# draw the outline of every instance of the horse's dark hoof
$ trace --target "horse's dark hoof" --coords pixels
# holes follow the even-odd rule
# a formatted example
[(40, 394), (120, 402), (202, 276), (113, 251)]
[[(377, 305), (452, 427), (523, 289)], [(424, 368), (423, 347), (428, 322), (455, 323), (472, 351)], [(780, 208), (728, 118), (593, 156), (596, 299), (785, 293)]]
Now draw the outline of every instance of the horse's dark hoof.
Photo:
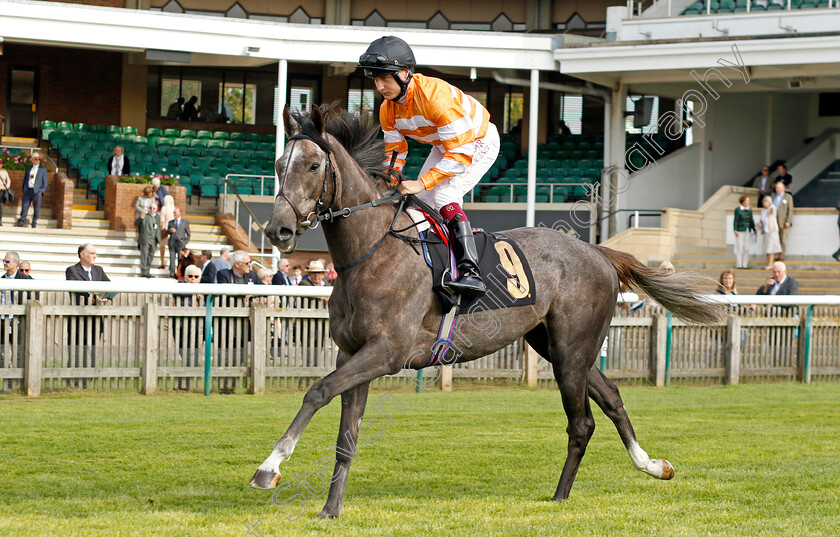
[(331, 511), (326, 511), (328, 510), (324, 509), (317, 516), (316, 514), (317, 518), (324, 519), (335, 519), (341, 517), (340, 513), (335, 513)]
[(248, 484), (253, 488), (262, 489), (268, 489), (275, 488), (281, 479), (281, 474), (266, 470), (258, 469)]

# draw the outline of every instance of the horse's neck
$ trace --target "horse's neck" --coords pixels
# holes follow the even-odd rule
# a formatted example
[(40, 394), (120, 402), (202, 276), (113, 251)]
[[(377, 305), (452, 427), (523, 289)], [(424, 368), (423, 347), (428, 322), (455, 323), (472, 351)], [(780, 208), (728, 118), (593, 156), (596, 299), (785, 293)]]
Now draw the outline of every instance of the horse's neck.
[[(345, 218), (338, 218), (334, 223), (325, 223), (323, 227), (331, 257), (336, 266), (341, 266), (352, 262), (360, 258), (387, 232), (394, 217), (394, 210), (388, 204), (380, 206), (368, 208), (352, 213)], [(338, 172), (337, 189), (334, 203), (332, 208), (336, 210), (365, 204), (379, 198), (379, 193), (373, 183), (343, 148), (334, 152), (335, 166)]]

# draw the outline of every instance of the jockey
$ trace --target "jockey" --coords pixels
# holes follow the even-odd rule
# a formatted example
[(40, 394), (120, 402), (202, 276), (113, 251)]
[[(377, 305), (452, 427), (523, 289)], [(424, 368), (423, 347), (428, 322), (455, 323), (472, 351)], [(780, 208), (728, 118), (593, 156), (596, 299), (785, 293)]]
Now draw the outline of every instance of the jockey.
[(454, 252), (460, 277), (449, 285), (456, 291), (471, 296), (480, 296), (487, 292), (479, 271), (477, 251), (470, 223), (462, 208), (463, 196), (475, 186), (496, 160), (500, 145), (498, 132), (494, 124), (489, 122), (489, 113), (477, 100), (442, 80), (414, 73), (416, 62), (413, 52), (405, 40), (392, 36), (386, 36), (372, 42), (360, 59), (357, 69), (363, 69), (365, 76), (374, 80), (377, 89), (385, 99), (380, 108), (380, 122), (386, 146), (386, 163), (394, 150), (399, 151), (394, 169), (402, 171), (408, 151), (407, 137), (433, 147), (422, 168), (418, 180), (404, 180), (399, 187), (400, 194), (412, 194), (439, 212), (448, 223), (452, 232)]

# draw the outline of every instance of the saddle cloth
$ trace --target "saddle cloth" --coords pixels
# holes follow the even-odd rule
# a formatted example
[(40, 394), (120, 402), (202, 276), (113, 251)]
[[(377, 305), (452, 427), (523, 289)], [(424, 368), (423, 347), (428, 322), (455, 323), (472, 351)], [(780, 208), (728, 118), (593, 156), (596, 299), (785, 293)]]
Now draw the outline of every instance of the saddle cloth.
[[(488, 292), (484, 297), (462, 297), (460, 311), (472, 313), (477, 311), (497, 309), (509, 307), (531, 305), (535, 303), (535, 286), (533, 276), (527, 259), (517, 244), (503, 234), (475, 231), (474, 236), (479, 257), (479, 268)], [(433, 281), (433, 289), (442, 299), (445, 312), (455, 303), (457, 297), (449, 292), (444, 285), (457, 275), (456, 263), (448, 245), (448, 237), (439, 237), (439, 233), (447, 234), (441, 227), (433, 225), (431, 229), (421, 232), (421, 237), (431, 242), (423, 241), (423, 252), (427, 265), (432, 269)], [(446, 242), (434, 242), (435, 238)]]

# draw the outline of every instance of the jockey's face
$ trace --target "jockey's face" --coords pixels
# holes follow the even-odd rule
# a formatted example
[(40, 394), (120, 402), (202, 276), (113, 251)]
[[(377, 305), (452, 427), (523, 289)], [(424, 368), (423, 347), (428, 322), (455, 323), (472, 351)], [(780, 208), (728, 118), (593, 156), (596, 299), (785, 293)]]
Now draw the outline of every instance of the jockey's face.
[[(391, 100), (397, 98), (401, 91), (400, 85), (396, 81), (391, 74), (381, 76), (373, 78), (376, 89), (385, 99)], [(402, 80), (405, 80), (407, 76), (407, 70), (401, 70), (398, 74)]]

